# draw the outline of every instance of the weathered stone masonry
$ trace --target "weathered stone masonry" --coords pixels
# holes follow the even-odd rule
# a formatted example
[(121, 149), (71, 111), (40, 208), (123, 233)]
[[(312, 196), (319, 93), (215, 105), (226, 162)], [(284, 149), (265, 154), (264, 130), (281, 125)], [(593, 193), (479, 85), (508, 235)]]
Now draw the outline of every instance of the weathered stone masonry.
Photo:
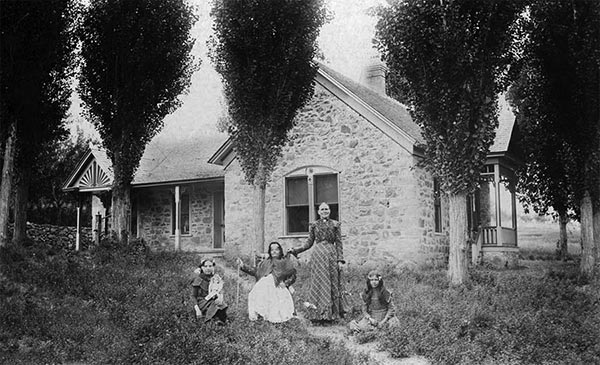
[[(434, 233), (433, 200), (433, 178), (416, 164), (418, 159), (318, 84), (310, 103), (298, 116), (297, 126), (292, 130), (290, 142), (286, 145), (279, 163), (272, 175), (266, 192), (265, 240), (278, 240), (286, 247), (298, 245), (306, 240), (305, 236), (284, 236), (284, 181), (286, 175), (300, 167), (311, 166), (324, 166), (338, 171), (340, 215), (346, 257), (349, 262), (362, 263), (366, 261), (386, 261), (395, 264), (405, 262), (420, 262), (438, 257), (447, 250), (447, 234)], [(254, 239), (253, 217), (255, 204), (253, 188), (245, 183), (239, 164), (235, 161), (228, 166), (225, 176), (226, 216), (226, 246), (231, 250), (249, 253), (249, 241)]]
[[(171, 232), (172, 211), (171, 204), (173, 193), (170, 188), (146, 188), (141, 195), (145, 198), (139, 201), (139, 212), (138, 222), (142, 236), (153, 249), (160, 250), (169, 250), (173, 249), (174, 236)], [(190, 195), (190, 234), (181, 234), (181, 249), (188, 251), (200, 251), (213, 248), (213, 193), (198, 184), (184, 186), (186, 190)]]

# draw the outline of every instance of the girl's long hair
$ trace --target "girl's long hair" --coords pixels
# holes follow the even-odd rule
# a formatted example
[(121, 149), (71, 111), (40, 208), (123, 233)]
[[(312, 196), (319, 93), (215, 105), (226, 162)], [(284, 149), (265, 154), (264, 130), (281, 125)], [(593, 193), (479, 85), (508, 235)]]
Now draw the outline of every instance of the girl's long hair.
[(272, 245), (276, 245), (278, 246), (280, 251), (280, 256), (276, 259), (282, 259), (284, 256), (283, 250), (281, 245), (276, 241), (274, 241), (270, 243), (268, 247), (268, 255), (270, 259), (274, 259), (273, 258), (271, 254), (271, 247)]
[(385, 287), (383, 278), (378, 274), (379, 281), (379, 285), (374, 288), (371, 284), (368, 276), (367, 275), (366, 283), (367, 289), (362, 293), (362, 298), (366, 305), (370, 305), (372, 296), (374, 292), (379, 292), (379, 298), (381, 304), (386, 304), (390, 301), (391, 294)]

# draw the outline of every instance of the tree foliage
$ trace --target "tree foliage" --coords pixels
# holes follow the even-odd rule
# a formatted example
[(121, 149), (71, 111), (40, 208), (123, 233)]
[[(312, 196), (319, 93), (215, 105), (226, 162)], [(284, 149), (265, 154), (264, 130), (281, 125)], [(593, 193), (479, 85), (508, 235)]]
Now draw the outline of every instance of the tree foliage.
[(481, 1), (473, 0), (437, 1), (427, 0), (403, 1), (391, 1), (390, 6), (380, 8), (377, 29), (378, 46), (388, 67), (395, 75), (394, 79), (404, 80), (408, 86), (401, 86), (406, 92), (413, 119), (422, 127), (428, 164), (441, 179), (442, 188), (447, 192), (469, 192), (475, 189), (478, 183), (478, 177), (494, 137), (494, 130), (497, 126), (497, 96), (506, 86), (511, 57), (510, 48), (512, 42), (511, 29), (520, 9), (518, 1)]
[(327, 18), (322, 0), (215, 0), (211, 14), (214, 19), (214, 36), (210, 40), (211, 58), (224, 83), (224, 90), (229, 116), (229, 131), (247, 181), (256, 185), (264, 184), (275, 165), (288, 136), (288, 131), (293, 127), (296, 114), (312, 95), (317, 66), (313, 60), (317, 53), (317, 39), (320, 28)]
[(570, 184), (569, 188), (576, 196), (577, 201), (583, 197), (585, 189), (597, 198), (600, 185), (598, 165), (599, 161), (600, 85), (600, 3), (592, 1), (582, 0), (567, 2), (556, 0), (532, 0), (530, 6), (530, 12), (527, 25), (529, 38), (524, 51), (524, 64), (534, 71), (531, 77), (537, 86), (536, 93), (528, 96), (524, 101), (529, 109), (533, 103), (543, 128), (556, 136), (554, 148), (560, 149), (560, 164), (569, 180)]
[[(40, 224), (68, 225), (73, 227), (76, 223), (75, 209), (78, 203), (77, 197), (70, 193), (62, 192), (63, 185), (88, 150), (91, 143), (99, 144), (99, 141), (94, 141), (85, 135), (79, 129), (73, 138), (59, 139), (46, 143), (43, 147), (42, 151), (32, 168), (33, 172), (31, 182), (31, 186), (36, 188), (31, 190), (29, 197), (28, 213), (27, 214), (29, 221)], [(87, 219), (83, 224), (89, 226), (91, 215), (87, 214)]]
[(162, 129), (164, 117), (175, 110), (180, 104), (179, 95), (189, 88), (192, 73), (197, 68), (190, 53), (194, 42), (189, 33), (196, 19), (191, 7), (183, 0), (148, 1), (144, 0), (98, 0), (91, 2), (85, 13), (80, 35), (82, 64), (80, 77), (79, 92), (85, 104), (85, 110), (101, 136), (103, 144), (112, 163), (114, 175), (113, 198), (113, 223), (119, 236), (126, 227), (126, 213), (130, 207), (129, 187), (146, 145)]
[(537, 214), (547, 214), (551, 207), (557, 212), (576, 214), (578, 210), (578, 204), (575, 199), (566, 166), (567, 162), (572, 156), (572, 152), (561, 133), (550, 127), (557, 122), (550, 120), (555, 117), (550, 111), (563, 101), (557, 100), (552, 101), (537, 62), (527, 60), (528, 64), (523, 66), (518, 78), (509, 91), (507, 98), (514, 109), (518, 126), (520, 131), (525, 164), (517, 170), (518, 181), (516, 189), (520, 192), (519, 199), (526, 209), (532, 208)]
[(2, 30), (0, 66), (2, 99), (2, 120), (5, 127), (11, 120), (18, 123), (18, 136), (22, 151), (21, 158), (26, 159), (37, 150), (41, 142), (66, 133), (63, 124), (65, 115), (70, 105), (69, 99), (72, 90), (70, 85), (75, 63), (74, 51), (76, 40), (74, 33), (79, 9), (75, 0), (21, 1), (1, 1), (0, 22)]

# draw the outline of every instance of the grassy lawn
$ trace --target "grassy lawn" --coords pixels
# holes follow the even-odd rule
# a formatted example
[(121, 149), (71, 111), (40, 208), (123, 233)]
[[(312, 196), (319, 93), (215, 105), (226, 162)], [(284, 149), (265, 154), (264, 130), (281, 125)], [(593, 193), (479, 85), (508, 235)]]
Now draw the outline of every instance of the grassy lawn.
[[(223, 327), (213, 323), (203, 324), (194, 319), (192, 305), (188, 302), (189, 290), (187, 279), (190, 272), (198, 265), (198, 256), (189, 254), (151, 253), (144, 250), (130, 251), (107, 247), (88, 254), (58, 254), (47, 258), (44, 252), (33, 249), (19, 250), (3, 250), (1, 254), (0, 305), (0, 358), (7, 364), (48, 364), (71, 363), (100, 364), (279, 364), (359, 364), (343, 347), (325, 339), (314, 338), (295, 320), (279, 325), (251, 323), (246, 319), (245, 310), (235, 306), (235, 284), (230, 282), (224, 288), (234, 322)], [(240, 306), (245, 307), (245, 301), (240, 299)]]
[[(366, 357), (354, 357), (341, 345), (326, 339), (313, 337), (301, 322), (294, 320), (284, 324), (250, 323), (246, 318), (246, 293), (242, 293), (239, 308), (235, 302), (236, 283), (226, 282), (225, 291), (233, 322), (225, 326), (200, 323), (194, 320), (188, 297), (187, 277), (191, 269), (197, 265), (198, 257), (192, 254), (152, 253), (139, 246), (128, 249), (102, 247), (84, 254), (62, 253), (47, 257), (45, 249), (2, 249), (0, 272), (0, 358), (8, 364), (74, 363), (97, 364), (125, 363), (137, 364), (368, 364)], [(470, 285), (460, 288), (449, 287), (444, 271), (424, 268), (400, 271), (384, 268), (386, 285), (393, 291), (401, 326), (386, 331), (365, 334), (356, 338), (359, 342), (378, 341), (380, 347), (396, 357), (421, 355), (438, 364), (583, 364), (600, 363), (600, 289), (598, 285), (578, 282), (576, 262), (537, 261), (522, 261), (522, 268), (515, 270), (472, 269)], [(351, 267), (345, 275), (349, 301), (357, 309), (367, 267)], [(305, 266), (300, 266), (295, 298), (298, 304), (304, 295), (307, 274)]]
[[(518, 243), (520, 247), (520, 257), (524, 259), (533, 260), (554, 260), (555, 256), (556, 244), (559, 238), (559, 227), (558, 223), (547, 220), (538, 221), (534, 220), (527, 220), (518, 222)], [(577, 222), (567, 223), (568, 253), (575, 257), (579, 256), (581, 252), (580, 235), (580, 228)]]

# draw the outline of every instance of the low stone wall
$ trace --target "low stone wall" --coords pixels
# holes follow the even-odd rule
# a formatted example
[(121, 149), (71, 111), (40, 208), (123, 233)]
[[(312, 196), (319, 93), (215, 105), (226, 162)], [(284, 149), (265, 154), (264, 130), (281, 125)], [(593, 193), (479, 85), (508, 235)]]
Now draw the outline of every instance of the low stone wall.
[[(76, 233), (76, 227), (68, 226), (57, 226), (45, 224), (36, 224), (27, 222), (27, 234), (30, 239), (37, 244), (46, 244), (56, 248), (67, 249), (75, 249)], [(89, 247), (92, 241), (92, 229), (89, 227), (81, 227), (80, 236), (80, 248)], [(12, 225), (10, 225), (8, 234), (12, 236)]]

